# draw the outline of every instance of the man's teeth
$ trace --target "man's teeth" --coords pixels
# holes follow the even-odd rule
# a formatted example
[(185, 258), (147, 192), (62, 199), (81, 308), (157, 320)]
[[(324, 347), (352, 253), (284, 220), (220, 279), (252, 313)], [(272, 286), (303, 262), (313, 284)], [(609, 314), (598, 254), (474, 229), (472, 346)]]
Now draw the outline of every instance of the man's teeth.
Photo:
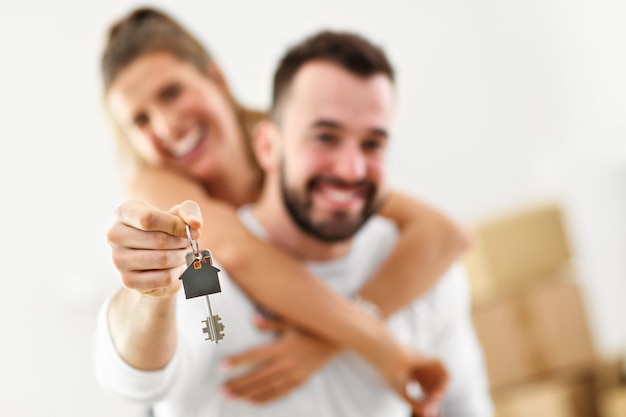
[(350, 201), (354, 196), (352, 192), (348, 191), (340, 190), (333, 189), (335, 190), (327, 190), (327, 195), (330, 199), (335, 201), (339, 203), (346, 203)]
[(190, 132), (184, 137), (177, 141), (175, 145), (171, 148), (170, 152), (174, 157), (179, 158), (183, 157), (193, 150), (200, 140), (202, 136), (202, 129), (195, 129)]

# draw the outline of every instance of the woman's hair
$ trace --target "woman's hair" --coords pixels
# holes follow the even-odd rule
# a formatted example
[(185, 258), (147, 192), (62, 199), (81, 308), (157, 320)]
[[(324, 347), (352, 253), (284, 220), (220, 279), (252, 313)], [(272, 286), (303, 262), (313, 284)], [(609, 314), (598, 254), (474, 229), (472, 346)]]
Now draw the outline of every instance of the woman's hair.
[[(206, 77), (210, 77), (208, 69), (210, 64), (213, 60), (210, 54), (202, 44), (176, 21), (163, 12), (152, 8), (141, 8), (133, 11), (113, 24), (108, 31), (101, 64), (104, 91), (105, 95), (121, 71), (138, 58), (148, 53), (161, 52), (168, 52), (180, 60), (191, 64)], [(261, 172), (252, 150), (250, 133), (255, 124), (264, 117), (264, 113), (248, 110), (239, 105), (232, 95), (228, 94), (228, 98), (237, 116), (250, 163)], [(123, 170), (128, 177), (137, 169), (146, 163), (136, 152), (122, 129), (109, 113), (117, 139), (117, 147)]]
[(208, 66), (212, 59), (208, 52), (192, 35), (173, 19), (161, 11), (148, 8), (141, 8), (132, 12), (112, 25), (108, 33), (107, 41), (101, 63), (105, 91), (107, 91), (119, 73), (138, 57), (151, 52), (166, 51), (183, 61), (191, 63), (197, 70), (206, 75)]

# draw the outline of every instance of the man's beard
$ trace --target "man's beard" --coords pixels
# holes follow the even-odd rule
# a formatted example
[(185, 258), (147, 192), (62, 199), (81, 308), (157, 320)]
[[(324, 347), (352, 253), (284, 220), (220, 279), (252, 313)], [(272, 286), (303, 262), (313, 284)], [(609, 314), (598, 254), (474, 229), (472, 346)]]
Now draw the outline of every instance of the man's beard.
[[(301, 194), (295, 189), (287, 187), (286, 180), (285, 165), (283, 160), (281, 166), (281, 195), (285, 206), (291, 218), (303, 232), (322, 241), (329, 242), (339, 242), (351, 238), (361, 227), (379, 208), (382, 202), (377, 197), (377, 187), (369, 181), (363, 181), (356, 184), (348, 184), (339, 179), (320, 176), (314, 177), (307, 182), (304, 192)], [(338, 211), (333, 215), (331, 219), (315, 223), (312, 218), (313, 200), (311, 196), (312, 192), (320, 182), (335, 184), (341, 186), (353, 186), (364, 187), (365, 205), (357, 217), (351, 217), (349, 213)]]

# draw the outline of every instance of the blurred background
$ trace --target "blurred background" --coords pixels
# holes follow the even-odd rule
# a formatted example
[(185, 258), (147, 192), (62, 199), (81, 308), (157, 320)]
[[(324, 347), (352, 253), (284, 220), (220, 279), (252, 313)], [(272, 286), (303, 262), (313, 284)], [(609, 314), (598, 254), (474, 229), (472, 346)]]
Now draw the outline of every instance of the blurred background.
[[(500, 416), (543, 415), (558, 416), (626, 416), (626, 395), (620, 386), (626, 342), (626, 5), (620, 0), (437, 1), (325, 0), (304, 3), (284, 0), (201, 2), (182, 0), (150, 2), (172, 14), (198, 36), (215, 56), (236, 95), (244, 104), (262, 109), (269, 104), (271, 74), (280, 55), (290, 45), (314, 31), (325, 28), (356, 30), (385, 48), (397, 70), (398, 109), (389, 163), (393, 184), (433, 204), (475, 231), (477, 246), (464, 260), (471, 274), (476, 326), (487, 356), (490, 379)], [(105, 238), (115, 208), (125, 199), (111, 136), (102, 109), (99, 61), (106, 28), (115, 19), (142, 3), (130, 1), (84, 2), (76, 0), (0, 2), (0, 126), (3, 133), (0, 172), (2, 189), (0, 255), (3, 268), (0, 302), (0, 414), (15, 416), (137, 416), (141, 409), (104, 395), (95, 384), (90, 363), (91, 337), (99, 304), (119, 286)]]

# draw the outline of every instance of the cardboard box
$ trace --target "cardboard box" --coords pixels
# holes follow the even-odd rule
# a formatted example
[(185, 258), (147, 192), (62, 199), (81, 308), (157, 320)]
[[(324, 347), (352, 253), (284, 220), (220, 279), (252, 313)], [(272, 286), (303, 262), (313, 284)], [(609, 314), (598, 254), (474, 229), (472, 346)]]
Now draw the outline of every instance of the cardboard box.
[(560, 209), (554, 204), (534, 207), (477, 224), (474, 229), (475, 245), (464, 259), (470, 278), (473, 296), (475, 300), (489, 299), (495, 295), (525, 286), (541, 278), (553, 276), (552, 272), (568, 263), (571, 257), (571, 251)]
[(569, 368), (591, 366), (595, 363), (595, 355), (584, 307), (581, 298), (578, 285), (571, 280), (548, 281), (520, 293), (502, 298), (474, 308), (473, 319), (476, 331), (484, 351), (490, 384), (494, 387), (521, 382), (557, 371)]
[(623, 357), (615, 357), (613, 358), (601, 358), (593, 369), (592, 372), (594, 384), (594, 389), (599, 396), (615, 388), (626, 385), (626, 374), (624, 368), (625, 363)]
[(597, 417), (593, 394), (589, 382), (563, 381), (553, 380), (524, 385), (498, 393), (492, 395), (495, 409), (495, 417), (585, 417)]
[(610, 390), (603, 394), (600, 400), (600, 409), (602, 417), (626, 417), (626, 385), (621, 387), (617, 387)]

